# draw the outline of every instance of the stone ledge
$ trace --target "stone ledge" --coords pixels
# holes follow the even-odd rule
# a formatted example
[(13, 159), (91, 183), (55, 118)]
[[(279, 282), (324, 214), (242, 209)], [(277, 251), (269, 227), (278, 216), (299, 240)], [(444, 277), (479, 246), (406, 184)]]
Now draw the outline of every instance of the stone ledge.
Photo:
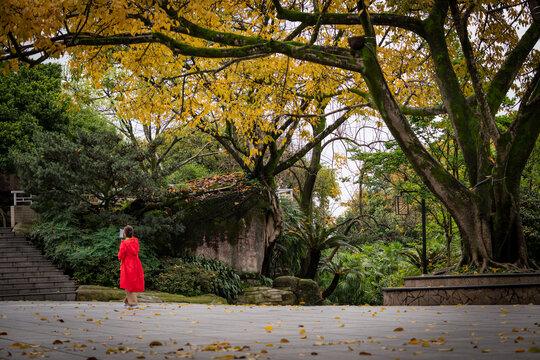
[(405, 277), (404, 282), (405, 286), (437, 286), (441, 285), (445, 286), (458, 285), (474, 285), (497, 284), (535, 283), (540, 282), (540, 273), (505, 273), (503, 274), (477, 274), (455, 275), (433, 275), (423, 276)]
[(456, 305), (460, 304), (479, 305), (499, 305), (522, 304), (540, 304), (540, 283), (530, 283), (526, 284), (502, 284), (458, 286), (422, 287), (383, 288), (383, 292), (384, 298), (383, 303), (388, 306), (393, 305)]

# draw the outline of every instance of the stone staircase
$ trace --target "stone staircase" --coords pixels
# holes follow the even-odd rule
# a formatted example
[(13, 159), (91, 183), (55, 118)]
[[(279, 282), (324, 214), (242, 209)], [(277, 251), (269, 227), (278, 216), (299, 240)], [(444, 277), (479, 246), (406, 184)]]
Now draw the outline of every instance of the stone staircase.
[(0, 228), (0, 300), (70, 300), (72, 301), (76, 299), (76, 287), (67, 275), (65, 275), (59, 270), (36, 249), (26, 238), (14, 235), (10, 228)]
[(415, 305), (425, 306), (432, 305), (456, 305), (460, 304), (479, 305), (516, 304), (540, 304), (540, 273), (509, 273), (505, 274), (455, 275), (404, 277), (404, 287), (383, 288), (384, 305), (400, 305), (404, 306)]

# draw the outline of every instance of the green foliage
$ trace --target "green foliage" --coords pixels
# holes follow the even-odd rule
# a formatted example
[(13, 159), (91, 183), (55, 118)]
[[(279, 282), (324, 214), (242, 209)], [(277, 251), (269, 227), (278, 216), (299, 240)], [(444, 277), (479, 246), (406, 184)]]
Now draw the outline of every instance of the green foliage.
[[(441, 268), (445, 261), (444, 250), (443, 246), (439, 243), (435, 243), (435, 247), (426, 247), (426, 253), (427, 269), (428, 273), (437, 268)], [(416, 244), (408, 244), (413, 246), (412, 247), (402, 252), (407, 262), (421, 270), (423, 268), (422, 259), (422, 247)]]
[(396, 242), (406, 243), (421, 239), (420, 225), (418, 216), (420, 213), (418, 208), (410, 206), (410, 214), (407, 216), (396, 215), (393, 206), (393, 198), (391, 189), (381, 189), (376, 192), (367, 190), (363, 204), (362, 214), (350, 210), (343, 221), (348, 220), (352, 222), (350, 230), (350, 236), (355, 239), (356, 243), (373, 243), (378, 241), (382, 241), (386, 243)]
[(365, 304), (382, 304), (382, 287), (400, 286), (404, 276), (418, 275), (419, 271), (405, 262), (402, 254), (406, 248), (402, 243), (394, 242), (387, 244), (379, 242), (370, 245), (366, 244), (362, 245), (359, 252), (342, 251), (336, 254), (332, 266), (324, 266), (323, 271), (318, 274), (317, 280), (321, 289), (326, 289), (329, 285), (336, 270), (343, 272), (340, 281), (335, 290), (328, 298), (332, 303), (358, 305)]
[(196, 163), (188, 163), (167, 177), (167, 184), (180, 184), (191, 181), (196, 180), (213, 175), (204, 165)]
[(240, 278), (236, 271), (217, 260), (198, 257), (187, 257), (162, 260), (161, 266), (161, 270), (154, 279), (154, 285), (158, 291), (189, 296), (194, 296), (203, 294), (212, 293), (224, 297), (230, 301), (236, 298), (242, 290)]
[(103, 130), (97, 131), (78, 130), (71, 140), (62, 135), (51, 133), (37, 133), (34, 138), (36, 145), (35, 152), (18, 152), (14, 159), (22, 178), (25, 192), (35, 194), (34, 209), (47, 220), (63, 216), (71, 219), (90, 214), (98, 214), (100, 210), (112, 210), (120, 200), (130, 197), (147, 197), (155, 188), (155, 183), (139, 165), (139, 155), (134, 148), (123, 143), (114, 132)]
[(68, 121), (66, 109), (68, 105), (60, 100), (61, 86), (61, 66), (56, 64), (46, 64), (36, 68), (30, 68), (25, 65), (21, 65), (18, 72), (0, 76), (0, 139), (0, 173), (14, 171), (13, 165), (9, 155), (9, 150), (30, 151), (34, 146), (32, 141), (35, 131), (50, 131), (63, 132)]
[(540, 180), (540, 138), (536, 143), (534, 148), (523, 172), (521, 182), (520, 202), (521, 201), (520, 211), (524, 236), (530, 260), (536, 263), (537, 266), (540, 266)]
[(538, 191), (522, 187), (521, 196), (521, 206), (520, 210), (524, 236), (530, 260), (534, 261), (538, 265), (540, 265), (540, 195)]
[(342, 245), (348, 245), (347, 237), (339, 233), (339, 228), (335, 226), (330, 226), (322, 221), (310, 221), (304, 217), (299, 223), (290, 223), (287, 231), (292, 234), (292, 236), (297, 238), (302, 244), (305, 244), (308, 249), (320, 251)]
[(156, 290), (173, 294), (179, 294), (187, 296), (195, 296), (211, 292), (212, 284), (212, 279), (210, 273), (189, 262), (185, 262), (181, 259), (161, 259), (161, 265), (162, 269), (157, 275), (153, 281)]
[[(117, 257), (119, 247), (118, 228), (114, 227), (101, 228), (94, 231), (82, 231), (74, 227), (61, 222), (43, 222), (33, 228), (31, 236), (38, 245), (43, 248), (45, 255), (74, 278), (77, 283), (87, 285), (118, 286), (119, 280), (120, 263)], [(139, 254), (145, 273), (147, 284), (151, 284), (149, 276), (158, 266), (157, 258), (151, 246), (151, 242), (143, 238), (139, 238), (140, 249)]]

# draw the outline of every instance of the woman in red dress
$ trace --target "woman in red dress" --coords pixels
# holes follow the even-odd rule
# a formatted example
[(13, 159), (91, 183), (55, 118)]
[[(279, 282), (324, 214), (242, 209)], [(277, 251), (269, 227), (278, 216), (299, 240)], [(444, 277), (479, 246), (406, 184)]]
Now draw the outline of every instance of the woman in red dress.
[(121, 261), (120, 280), (120, 288), (126, 289), (126, 297), (124, 300), (124, 305), (129, 306), (137, 306), (138, 304), (136, 293), (144, 291), (144, 276), (141, 262), (138, 256), (139, 248), (139, 244), (138, 239), (133, 236), (133, 227), (128, 225), (124, 229), (125, 240), (121, 241), (118, 255), (118, 259)]

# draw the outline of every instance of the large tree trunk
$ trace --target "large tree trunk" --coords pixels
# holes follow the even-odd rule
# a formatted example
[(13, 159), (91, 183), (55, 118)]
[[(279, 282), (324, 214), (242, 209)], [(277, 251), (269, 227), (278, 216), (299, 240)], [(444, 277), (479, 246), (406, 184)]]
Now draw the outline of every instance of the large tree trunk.
[(476, 196), (471, 196), (469, 201), (462, 203), (451, 197), (444, 197), (440, 198), (443, 203), (450, 211), (459, 229), (463, 242), (462, 263), (472, 264), (478, 266), (485, 270), (487, 266), (499, 266), (510, 263), (520, 266), (528, 267), (527, 254), (520, 221), (519, 194), (519, 188), (508, 191), (506, 180), (501, 180), (495, 185), (491, 185), (491, 180), (479, 186), (487, 188), (474, 191)]
[[(306, 170), (306, 175), (300, 196), (300, 208), (306, 217), (311, 220), (313, 219), (313, 195), (318, 173), (321, 168), (320, 161), (321, 163), (322, 150), (323, 150), (321, 142), (314, 146), (311, 152), (311, 158), (309, 166)], [(317, 136), (326, 128), (326, 119), (322, 118), (317, 125), (312, 125), (313, 137)]]
[(280, 202), (273, 188), (269, 185), (265, 185), (265, 188), (269, 205), (266, 216), (264, 236), (265, 250), (264, 258), (261, 273), (267, 276), (270, 276), (270, 271), (274, 249), (275, 242), (282, 232), (283, 220), (283, 216)]

